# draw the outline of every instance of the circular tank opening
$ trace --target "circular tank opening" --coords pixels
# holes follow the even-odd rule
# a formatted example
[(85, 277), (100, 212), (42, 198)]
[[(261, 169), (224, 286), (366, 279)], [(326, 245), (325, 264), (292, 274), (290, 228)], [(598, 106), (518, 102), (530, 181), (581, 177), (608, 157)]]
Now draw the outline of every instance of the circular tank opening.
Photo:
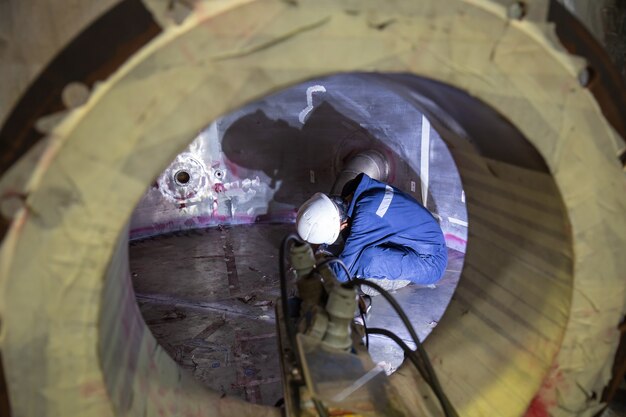
[[(190, 165), (199, 176), (199, 184), (183, 203), (168, 197), (168, 188), (153, 186), (146, 193), (132, 216), (130, 227), (130, 268), (135, 296), (144, 320), (157, 340), (175, 362), (212, 391), (271, 406), (283, 397), (274, 308), (279, 295), (278, 254), (281, 239), (293, 230), (298, 206), (316, 192), (329, 192), (349, 160), (363, 151), (373, 150), (386, 158), (389, 183), (409, 194), (426, 207), (438, 221), (446, 239), (449, 261), (443, 278), (433, 286), (408, 285), (392, 294), (406, 311), (422, 342), (436, 329), (452, 299), (457, 320), (461, 320), (471, 311), (492, 330), (506, 334), (496, 321), (515, 323), (511, 332), (539, 334), (545, 344), (551, 337), (532, 327), (546, 318), (529, 304), (519, 305), (515, 275), (499, 273), (520, 256), (540, 270), (546, 262), (568, 268), (568, 236), (561, 236), (567, 223), (557, 189), (540, 155), (513, 126), (493, 110), (457, 89), (427, 79), (406, 75), (341, 74), (299, 84), (249, 104), (217, 120), (198, 134), (191, 144), (159, 177), (166, 178)], [(413, 347), (410, 336), (388, 304), (381, 298), (374, 296), (367, 326), (389, 329)], [(371, 335), (369, 353), (391, 375), (404, 361), (403, 351), (389, 339), (379, 335)], [(468, 214), (470, 203), (474, 208), (477, 233), (491, 238), (474, 241), (474, 262), (465, 266), (470, 222)], [(526, 297), (541, 297), (542, 291), (528, 282)], [(538, 245), (548, 234), (553, 244), (550, 255)], [(548, 351), (523, 350), (540, 361)], [(463, 270), (467, 277), (462, 291), (456, 291)], [(507, 335), (514, 342), (518, 336)]]
[[(210, 389), (257, 403), (272, 405), (283, 396), (274, 318), (275, 301), (279, 297), (278, 252), (282, 238), (293, 230), (298, 206), (316, 192), (330, 192), (347, 162), (360, 152), (373, 150), (386, 159), (387, 182), (409, 194), (428, 209), (439, 223), (447, 241), (449, 262), (443, 278), (434, 285), (423, 286), (412, 284), (393, 293), (408, 314), (422, 341), (435, 329), (452, 297), (463, 267), (468, 231), (465, 193), (452, 154), (436, 128), (437, 120), (411, 98), (384, 79), (364, 74), (346, 74), (305, 82), (249, 104), (213, 122), (195, 138), (191, 145), (161, 174), (161, 178), (173, 175), (179, 184), (189, 177), (183, 164), (193, 161), (194, 172), (212, 172), (206, 183), (183, 207), (169, 197), (167, 188), (151, 186), (137, 208), (131, 222), (130, 266), (136, 295), (144, 320), (169, 355)], [(409, 334), (382, 297), (374, 297), (366, 325), (391, 330), (412, 346)], [(370, 355), (391, 374), (405, 359), (402, 350), (384, 336), (370, 335)]]
[[(24, 384), (12, 393), (20, 410), (46, 411), (95, 405), (124, 414), (167, 414), (172, 407), (184, 413), (210, 413), (228, 406), (230, 400), (205, 390), (188, 375), (209, 369), (205, 376), (214, 379), (236, 368), (233, 393), (250, 401), (269, 402), (279, 377), (251, 364), (250, 357), (270, 359), (265, 350), (254, 348), (253, 341), (272, 337), (271, 300), (252, 293), (242, 275), (259, 274), (249, 280), (255, 285), (274, 276), (246, 258), (266, 247), (268, 259), (276, 251), (274, 238), (260, 229), (288, 226), (293, 217), (293, 171), (297, 176), (295, 191), (307, 185), (325, 191), (326, 172), (336, 174), (343, 157), (336, 151), (324, 156), (325, 168), (304, 170), (307, 160), (292, 161), (290, 146), (299, 146), (310, 159), (324, 153), (329, 134), (314, 134), (309, 128), (325, 107), (319, 97), (333, 91), (318, 79), (303, 85), (290, 113), (281, 107), (265, 131), (288, 131), (282, 147), (261, 141), (249, 147), (244, 135), (258, 132), (238, 125), (217, 149), (206, 150), (218, 160), (194, 165), (189, 186), (178, 187), (172, 176), (154, 186), (169, 192), (170, 202), (153, 211), (163, 200), (150, 189), (133, 215), (130, 275), (125, 233), (113, 257), (109, 256), (132, 204), (197, 127), (251, 99), (321, 74), (365, 68), (376, 71), (399, 70), (433, 77), (467, 89), (468, 94), (418, 77), (356, 74), (364, 87), (379, 86), (423, 112), (445, 142), (463, 181), (462, 193), (471, 221), (471, 238), (464, 258), (463, 273), (448, 309), (425, 343), (453, 403), (465, 415), (517, 415), (558, 393), (560, 399), (539, 409), (591, 409), (609, 352), (595, 351), (597, 362), (580, 365), (568, 352), (606, 334), (617, 300), (580, 319), (586, 308), (585, 291), (601, 291), (594, 285), (600, 268), (617, 289), (615, 252), (597, 259), (586, 248), (610, 242), (603, 219), (622, 206), (616, 175), (604, 162), (612, 157), (610, 129), (572, 74), (575, 62), (559, 52), (551, 37), (527, 31), (529, 25), (511, 25), (504, 17), (477, 4), (432, 2), (432, 8), (405, 7), (411, 14), (388, 8), (392, 24), (383, 30), (366, 30), (371, 14), (353, 15), (338, 7), (322, 11), (333, 16), (284, 41), (252, 44), (243, 55), (232, 55), (233, 40), (288, 33), (284, 28), (309, 22), (306, 16), (319, 13), (316, 2), (290, 9), (261, 25), (256, 24), (267, 6), (254, 1), (190, 21), (184, 30), (174, 30), (145, 49), (91, 98), (81, 117), (70, 120), (58, 143), (65, 143), (41, 169), (28, 200), (36, 216), (25, 217), (19, 236), (11, 236), (15, 255), (4, 269), (11, 285), (7, 287), (6, 310), (16, 312), (3, 318), (3, 355), (9, 374)], [(174, 247), (188, 267), (152, 271), (135, 267), (141, 251), (154, 260), (170, 256)], [(190, 270), (200, 277), (220, 270), (224, 278), (207, 290), (216, 298), (209, 303), (193, 298), (207, 295), (184, 284)], [(388, 124), (360, 105), (366, 130), (386, 146), (393, 143)], [(191, 343), (188, 332), (168, 336), (164, 326), (190, 319)], [(197, 245), (184, 246), (171, 239), (187, 234), (209, 235)], [(221, 119), (201, 134), (222, 136), (233, 123)], [(514, 120), (547, 159), (549, 171), (534, 148), (506, 120)], [(255, 335), (231, 317), (252, 319), (261, 332)], [(215, 182), (213, 162), (233, 163), (224, 167), (225, 178)], [(99, 396), (62, 402), (57, 398), (81, 392)], [(421, 398), (415, 387), (405, 383), (404, 398)], [(343, 115), (352, 97), (341, 92), (347, 99), (332, 105)], [(562, 370), (570, 392), (553, 383)], [(580, 165), (591, 167), (601, 175), (581, 176)], [(581, 216), (579, 209), (588, 203), (596, 217)], [(562, 190), (573, 223), (570, 228), (560, 195)], [(238, 308), (226, 302), (232, 292), (240, 297)], [(121, 97), (133, 96), (132, 106), (120, 106)], [(99, 129), (107, 118), (116, 118), (110, 129)], [(266, 201), (259, 212), (245, 203)], [(72, 383), (57, 384), (50, 370)], [(467, 94), (493, 104), (500, 115)], [(401, 161), (421, 161), (418, 155), (402, 155)], [(150, 239), (162, 241), (160, 248), (144, 246)], [(187, 295), (169, 291), (168, 286), (188, 289)], [(84, 163), (86, 153), (103, 164)], [(44, 340), (51, 349), (44, 350), (32, 340)], [(264, 127), (263, 113), (250, 120)], [(359, 55), (357, 45), (368, 45), (368, 53)], [(248, 404), (235, 404), (242, 409), (263, 411)], [(395, 372), (390, 379), (402, 383), (402, 372)], [(224, 349), (230, 338), (238, 350)], [(144, 322), (162, 342), (158, 346)], [(49, 394), (33, 402), (32, 396), (42, 392)], [(206, 40), (207, 29), (220, 35)], [(212, 198), (204, 199), (202, 191), (211, 190)], [(235, 24), (245, 18), (254, 26)], [(581, 320), (594, 325), (575, 328)], [(66, 176), (68, 167), (80, 175)], [(74, 348), (86, 348), (76, 356)]]
[[(586, 249), (611, 242), (604, 220), (623, 206), (616, 171), (604, 162), (614, 156), (608, 126), (572, 74), (574, 64), (544, 32), (527, 32), (528, 24), (516, 25), (477, 4), (435, 2), (428, 8), (403, 5), (410, 14), (389, 8), (391, 26), (368, 31), (371, 13), (354, 14), (337, 7), (322, 11), (333, 16), (284, 41), (255, 44), (233, 56), (233, 40), (287, 33), (284, 28), (308, 22), (306, 16), (318, 13), (316, 2), (290, 9), (257, 26), (268, 5), (253, 1), (198, 18), (182, 30), (174, 30), (145, 49), (91, 98), (83, 117), (70, 119), (58, 143), (65, 143), (39, 171), (27, 204), (37, 214), (26, 218), (8, 246), (15, 254), (4, 269), (8, 281), (5, 311), (16, 312), (3, 318), (3, 356), (10, 375), (21, 384), (11, 394), (21, 412), (100, 407), (124, 414), (166, 414), (173, 409), (192, 414), (228, 410), (230, 400), (202, 389), (170, 356), (193, 372), (209, 360), (200, 353), (221, 352), (220, 361), (211, 362), (209, 378), (217, 377), (222, 363), (239, 365), (235, 385), (245, 399), (264, 402), (268, 386), (248, 360), (251, 355), (266, 356), (264, 351), (216, 349), (210, 338), (233, 335), (249, 349), (255, 338), (228, 316), (251, 317), (258, 323), (269, 316), (217, 303), (183, 303), (167, 292), (165, 276), (182, 283), (189, 268), (158, 273), (161, 289), (136, 295), (155, 335), (159, 324), (182, 322), (196, 308), (198, 344), (205, 351), (185, 348), (186, 333), (157, 344), (138, 311), (128, 266), (126, 233), (111, 258), (111, 250), (135, 200), (176, 150), (181, 149), (193, 129), (236, 106), (281, 87), (318, 75), (364, 68), (379, 71), (394, 69), (446, 80), (500, 109), (502, 116), (463, 93), (440, 84), (410, 76), (358, 75), (420, 108), (445, 141), (461, 176), (472, 228), (461, 279), (445, 315), (425, 343), (444, 386), (462, 415), (521, 415), (531, 403), (531, 410), (594, 408), (609, 347), (593, 353), (598, 362), (579, 364), (570, 349), (592, 349), (592, 339), (605, 336), (618, 301), (600, 306), (587, 316), (586, 291), (609, 296), (595, 285), (599, 269), (618, 289), (616, 251), (598, 259)], [(257, 268), (244, 262), (247, 253), (259, 254), (257, 243), (273, 245), (270, 234), (250, 239), (263, 225), (289, 224), (290, 216), (273, 216), (290, 205), (284, 161), (266, 171), (262, 157), (258, 168), (259, 180), (224, 169), (225, 179), (211, 182), (213, 165), (197, 164), (187, 187), (178, 187), (171, 176), (159, 184), (177, 204), (152, 211), (149, 191), (135, 213), (132, 229), (134, 259), (149, 235), (157, 240), (183, 233), (220, 232), (180, 252), (201, 274), (222, 269), (228, 286), (211, 288), (218, 298), (240, 290), (243, 305), (272, 311), (266, 300), (245, 292), (246, 285), (228, 278)], [(304, 85), (288, 126), (302, 132), (320, 107), (320, 79)], [(263, 148), (241, 148), (233, 140), (231, 149), (212, 149), (211, 154), (229, 153), (228, 160), (255, 162), (252, 153), (263, 155)], [(247, 198), (270, 201), (263, 212), (242, 210), (239, 203)], [(548, 170), (536, 151), (505, 118), (518, 122), (551, 166)], [(311, 170), (296, 182), (316, 184), (321, 171)], [(204, 208), (201, 194), (209, 180), (215, 196)], [(233, 402), (232, 408), (256, 410), (252, 415), (279, 413)], [(136, 288), (151, 275), (138, 269), (132, 275)], [(171, 214), (198, 206), (198, 214), (181, 219)], [(272, 182), (270, 194), (252, 188), (267, 178)], [(386, 126), (378, 122), (376, 138), (387, 144)], [(585, 202), (594, 208), (594, 218), (577, 214)], [(406, 398), (421, 398), (415, 387), (404, 383)], [(161, 252), (144, 247), (156, 259), (170, 249), (164, 241)], [(273, 161), (281, 161), (292, 153), (271, 151)], [(592, 167), (595, 176), (581, 175), (578, 165)], [(170, 309), (150, 317), (147, 311), (160, 305)], [(120, 106), (120, 98), (133, 95), (132, 106)], [(566, 390), (552, 379), (563, 371)], [(109, 129), (100, 129), (107, 117), (116, 119)], [(573, 218), (570, 228), (560, 191)], [(86, 153), (103, 164), (84, 163)], [(220, 334), (222, 321), (236, 326)], [(335, 158), (321, 172), (336, 170)], [(557, 394), (559, 398), (549, 405), (540, 402)], [(192, 58), (218, 59), (207, 65)], [(391, 376), (392, 381), (402, 381), (401, 371)], [(360, 55), (358, 45), (368, 46), (368, 53)], [(238, 229), (246, 233), (226, 241)], [(594, 325), (576, 329), (580, 321)], [(72, 401), (58, 401), (70, 392)], [(33, 340), (46, 341), (47, 350)], [(68, 167), (79, 175), (66, 176)], [(325, 149), (319, 145), (309, 156)], [(388, 13), (377, 9), (373, 17)], [(207, 29), (218, 36), (206, 37)]]

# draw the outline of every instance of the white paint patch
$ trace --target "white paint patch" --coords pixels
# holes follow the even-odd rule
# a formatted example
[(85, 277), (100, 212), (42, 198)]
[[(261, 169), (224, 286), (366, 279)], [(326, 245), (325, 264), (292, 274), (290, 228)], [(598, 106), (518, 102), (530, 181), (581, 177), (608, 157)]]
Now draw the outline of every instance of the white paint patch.
[[(165, 171), (157, 178), (158, 190), (166, 200), (179, 204), (183, 203), (188, 204), (200, 201), (211, 196), (212, 192), (207, 168), (201, 156), (188, 151), (178, 155)], [(189, 176), (188, 182), (182, 184), (176, 181), (176, 174), (181, 171), (186, 172)]]
[(217, 122), (213, 122), (208, 128), (200, 132), (194, 141), (190, 144), (189, 149), (190, 152), (197, 155), (202, 155), (211, 154), (211, 144), (216, 143), (220, 143), (218, 128)]
[(468, 222), (458, 219), (450, 217), (448, 217), (448, 219), (451, 223), (460, 225), (466, 227), (468, 227)]
[(386, 184), (386, 188), (384, 196), (375, 214), (382, 218), (386, 213), (390, 205), (393, 198), (394, 192), (392, 187)]
[(426, 208), (427, 204), (429, 181), (429, 165), (430, 143), (430, 123), (426, 117), (422, 115), (421, 144), (420, 172), (420, 176), (422, 193), (422, 203)]
[(410, 186), (411, 192), (415, 192), (416, 188), (416, 184), (415, 181), (411, 181), (410, 184)]
[(463, 189), (462, 192), (461, 199), (462, 203), (465, 203), (465, 193)]
[(300, 123), (304, 124), (310, 112), (314, 109), (313, 102), (313, 93), (322, 93), (326, 92), (326, 88), (321, 85), (313, 85), (315, 86), (308, 87), (306, 91), (307, 107), (299, 113), (299, 119)]

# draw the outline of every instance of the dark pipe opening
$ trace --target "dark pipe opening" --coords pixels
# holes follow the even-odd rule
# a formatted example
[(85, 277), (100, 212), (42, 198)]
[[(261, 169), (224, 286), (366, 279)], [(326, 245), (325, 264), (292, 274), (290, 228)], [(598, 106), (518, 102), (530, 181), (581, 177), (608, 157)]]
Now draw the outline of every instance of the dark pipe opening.
[(190, 180), (190, 174), (186, 171), (180, 170), (182, 171), (178, 171), (175, 175), (175, 181), (180, 185), (186, 185)]

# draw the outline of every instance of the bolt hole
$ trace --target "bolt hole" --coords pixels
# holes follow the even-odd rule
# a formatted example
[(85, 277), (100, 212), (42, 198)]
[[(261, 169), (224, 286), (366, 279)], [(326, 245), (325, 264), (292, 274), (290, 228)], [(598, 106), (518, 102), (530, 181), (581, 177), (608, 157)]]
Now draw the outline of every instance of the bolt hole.
[(190, 180), (190, 174), (186, 171), (178, 171), (175, 175), (175, 180), (178, 184), (183, 185), (187, 184)]

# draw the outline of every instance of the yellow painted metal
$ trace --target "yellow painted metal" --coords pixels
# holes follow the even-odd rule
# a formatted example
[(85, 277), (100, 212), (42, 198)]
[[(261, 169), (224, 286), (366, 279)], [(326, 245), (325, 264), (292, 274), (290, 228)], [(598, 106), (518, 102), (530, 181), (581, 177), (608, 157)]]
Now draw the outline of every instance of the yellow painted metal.
[[(541, 182), (541, 176), (452, 147), (465, 188), (471, 229), (466, 262), (457, 295), (426, 345), (445, 390), (461, 416), (518, 416), (530, 410), (548, 410), (555, 416), (592, 415), (599, 407), (591, 392), (598, 393), (609, 377), (610, 363), (617, 341), (616, 325), (625, 307), (626, 198), (624, 175), (616, 159), (615, 136), (589, 92), (580, 86), (576, 76), (585, 63), (563, 52), (541, 17), (547, 1), (531, 1), (527, 20), (510, 20), (504, 2), (477, 0), (332, 1), (326, 0), (236, 0), (200, 2), (183, 24), (171, 26), (102, 85), (56, 129), (30, 181), (26, 207), (15, 220), (0, 252), (0, 343), (15, 416), (167, 416), (278, 415), (278, 411), (223, 398), (196, 385), (156, 343), (139, 316), (128, 277), (125, 226), (146, 186), (206, 123), (254, 99), (305, 80), (337, 72), (362, 71), (410, 73), (442, 81), (469, 92), (513, 122), (544, 157), (558, 188), (554, 194), (529, 184)], [(415, 394), (419, 382), (407, 367), (394, 376), (417, 409), (436, 415), (437, 407)]]

